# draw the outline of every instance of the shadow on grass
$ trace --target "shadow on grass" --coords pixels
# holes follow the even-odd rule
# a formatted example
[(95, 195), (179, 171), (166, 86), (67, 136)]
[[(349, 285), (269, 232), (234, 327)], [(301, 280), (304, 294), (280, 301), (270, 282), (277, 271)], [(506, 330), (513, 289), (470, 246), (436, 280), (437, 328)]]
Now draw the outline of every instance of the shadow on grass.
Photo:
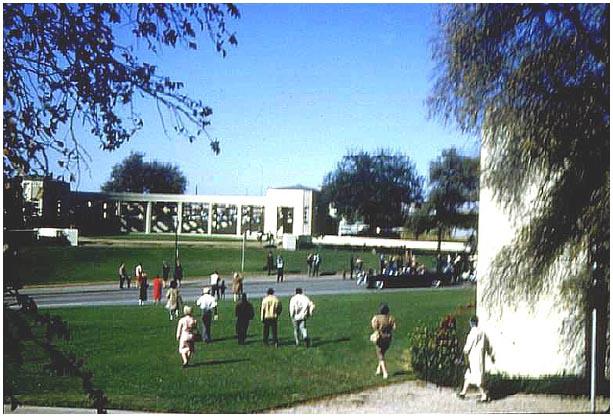
[[(311, 338), (311, 348), (322, 346), (327, 344), (338, 343), (346, 342), (352, 340), (348, 337), (339, 337), (341, 338), (327, 340), (323, 340), (319, 338)], [(278, 344), (279, 347), (292, 346), (292, 347), (296, 346), (294, 339), (279, 339)], [(304, 342), (301, 340), (300, 346), (304, 346)], [(273, 346), (273, 342), (269, 342), (269, 346)]]
[(229, 359), (225, 360), (211, 360), (202, 362), (194, 363), (189, 365), (189, 368), (194, 368), (206, 366), (210, 366), (227, 364), (243, 362), (249, 362), (249, 360), (247, 359)]
[(236, 336), (231, 336), (221, 337), (217, 338), (213, 337), (212, 341), (209, 343), (215, 343), (230, 340), (237, 340)]
[(405, 370), (400, 370), (393, 373), (392, 376), (399, 376), (410, 375), (410, 372), (409, 372)]
[(334, 339), (322, 340), (319, 338), (314, 338), (313, 337), (311, 346), (313, 347), (317, 347), (322, 346), (327, 344), (338, 343), (346, 342), (352, 340), (348, 337), (339, 337), (341, 338)]

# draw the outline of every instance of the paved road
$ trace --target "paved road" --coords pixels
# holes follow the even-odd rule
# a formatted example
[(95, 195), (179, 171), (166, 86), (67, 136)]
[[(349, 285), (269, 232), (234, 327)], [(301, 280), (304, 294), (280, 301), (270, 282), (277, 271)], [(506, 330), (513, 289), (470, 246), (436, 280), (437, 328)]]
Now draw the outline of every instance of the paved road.
[[(20, 292), (31, 296), (35, 299), (39, 307), (48, 308), (74, 306), (129, 305), (138, 303), (138, 289), (134, 288), (120, 290), (117, 284), (93, 284), (39, 287), (27, 287)], [(274, 276), (251, 277), (245, 280), (244, 289), (250, 298), (261, 298), (269, 287), (273, 287), (277, 295), (282, 296), (293, 295), (296, 287), (302, 287), (306, 293), (311, 295), (360, 293), (373, 292), (379, 290), (370, 290), (357, 286), (354, 280), (343, 280), (338, 276), (333, 276), (310, 278), (304, 275), (291, 275), (286, 277), (285, 282), (277, 284)], [(202, 287), (208, 283), (208, 278), (203, 277), (184, 281), (181, 291), (184, 300), (196, 300), (201, 293)], [(382, 292), (411, 291), (418, 291), (426, 289), (386, 289)], [(229, 288), (226, 292), (226, 298), (232, 298)], [(151, 291), (149, 291), (149, 302), (151, 302)], [(231, 281), (226, 278), (226, 286)]]

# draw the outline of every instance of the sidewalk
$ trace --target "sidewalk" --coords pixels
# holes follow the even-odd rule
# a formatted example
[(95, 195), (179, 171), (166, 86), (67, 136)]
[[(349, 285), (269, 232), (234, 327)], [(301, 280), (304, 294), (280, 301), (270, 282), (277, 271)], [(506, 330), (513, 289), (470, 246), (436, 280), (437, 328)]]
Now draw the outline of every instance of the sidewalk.
[[(293, 414), (335, 414), (350, 413), (355, 414), (434, 413), (590, 413), (590, 403), (588, 397), (581, 397), (548, 395), (518, 394), (513, 395), (485, 403), (476, 402), (478, 395), (462, 400), (456, 397), (454, 389), (438, 387), (419, 381), (409, 381), (366, 390), (358, 393), (344, 395), (287, 408), (273, 410), (272, 413)], [(600, 413), (606, 412), (610, 406), (609, 398), (598, 397), (596, 410)]]
[[(327, 399), (315, 401), (291, 407), (266, 411), (263, 413), (292, 414), (359, 414), (458, 413), (468, 414), (503, 413), (590, 413), (590, 398), (584, 397), (549, 395), (517, 394), (485, 403), (476, 402), (478, 395), (462, 400), (457, 398), (452, 388), (442, 388), (419, 381), (408, 381), (370, 389), (357, 393), (341, 395)], [(96, 410), (79, 408), (64, 408), (25, 406), (17, 408), (13, 413), (5, 404), (4, 413), (51, 414), (93, 414)], [(597, 413), (606, 413), (610, 406), (609, 398), (597, 397)], [(108, 410), (109, 413), (117, 414), (134, 413), (144, 413), (138, 411)]]

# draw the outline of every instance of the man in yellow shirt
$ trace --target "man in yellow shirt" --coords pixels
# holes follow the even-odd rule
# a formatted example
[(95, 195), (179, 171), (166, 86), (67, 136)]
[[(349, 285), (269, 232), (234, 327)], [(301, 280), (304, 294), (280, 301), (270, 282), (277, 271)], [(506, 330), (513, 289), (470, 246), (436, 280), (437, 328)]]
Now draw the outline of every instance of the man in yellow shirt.
[(267, 291), (267, 295), (263, 298), (261, 308), (261, 319), (263, 323), (263, 344), (268, 345), (269, 334), (272, 329), (272, 340), (275, 346), (278, 347), (278, 329), (277, 322), (282, 310), (281, 304), (278, 298), (274, 294), (274, 290), (270, 287)]

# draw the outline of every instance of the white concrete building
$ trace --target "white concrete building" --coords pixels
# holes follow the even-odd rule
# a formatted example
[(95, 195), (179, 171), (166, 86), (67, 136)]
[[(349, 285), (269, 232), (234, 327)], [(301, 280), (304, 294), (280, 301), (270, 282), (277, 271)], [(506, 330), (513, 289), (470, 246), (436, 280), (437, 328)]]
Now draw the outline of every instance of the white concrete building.
[[(488, 288), (496, 283), (491, 274), (493, 260), (503, 247), (513, 240), (521, 226), (527, 222), (531, 213), (538, 203), (535, 198), (535, 193), (528, 190), (524, 199), (526, 211), (505, 212), (495, 200), (491, 189), (486, 188), (481, 180), (480, 200), (477, 281), (477, 313), (480, 324), (488, 334), (495, 353), (496, 363), (487, 362), (488, 371), (512, 376), (539, 377), (551, 375), (580, 375), (585, 369), (585, 330), (583, 321), (585, 314), (577, 302), (573, 303), (562, 296), (562, 284), (579, 265), (586, 265), (585, 253), (561, 257), (549, 281), (550, 285), (536, 301), (526, 301), (519, 296), (511, 303), (503, 304), (486, 296)], [(488, 167), (488, 149), (481, 147), (481, 167)], [(530, 258), (523, 262), (533, 262)]]
[[(299, 236), (310, 236), (316, 233), (316, 212), (315, 207), (318, 190), (299, 186), (275, 188), (268, 188), (264, 196), (163, 194), (70, 192), (68, 183), (36, 178), (24, 178), (24, 198), (36, 208), (35, 216), (41, 219), (42, 226), (76, 228), (88, 234), (104, 234), (122, 232), (161, 233), (198, 234), (206, 235), (241, 236), (245, 233), (251, 238), (268, 232), (279, 239), (284, 235)], [(56, 183), (60, 183), (61, 193)]]
[(74, 206), (84, 210), (99, 208), (94, 217), (100, 216), (104, 219), (111, 217), (118, 218), (120, 231), (125, 232), (158, 233), (174, 233), (176, 225), (179, 234), (229, 235), (241, 236), (246, 232), (249, 238), (261, 233), (270, 233), (277, 237), (287, 234), (295, 236), (312, 235), (315, 231), (315, 220), (314, 207), (317, 190), (300, 187), (269, 188), (264, 196), (160, 194), (118, 193), (73, 193)]

